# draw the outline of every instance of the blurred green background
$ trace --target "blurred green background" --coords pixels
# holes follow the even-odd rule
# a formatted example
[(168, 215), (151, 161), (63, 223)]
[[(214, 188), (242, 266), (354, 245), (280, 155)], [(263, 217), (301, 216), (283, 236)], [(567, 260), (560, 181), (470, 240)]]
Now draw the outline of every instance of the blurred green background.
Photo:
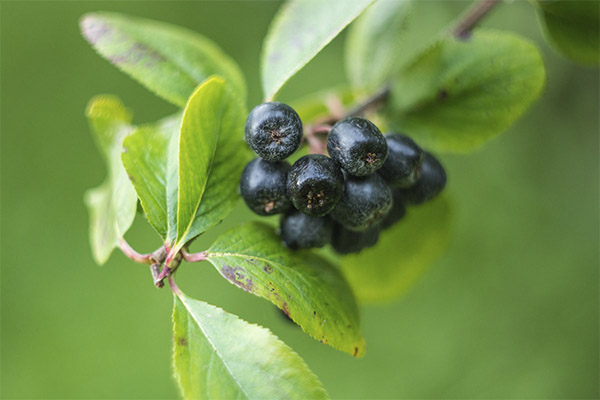
[[(465, 156), (441, 156), (450, 176), (448, 190), (455, 200), (455, 233), (450, 249), (406, 296), (389, 305), (362, 307), (363, 331), (367, 341), (367, 357), (358, 360), (318, 343), (281, 318), (270, 303), (247, 294), (228, 283), (207, 263), (186, 265), (177, 276), (183, 291), (269, 328), (301, 354), (334, 398), (599, 398), (599, 356), (599, 116), (598, 70), (579, 68), (556, 54), (543, 42), (532, 6), (523, 0), (500, 5), (482, 25), (516, 31), (540, 44), (547, 66), (548, 84), (542, 99), (506, 133), (476, 153)], [(260, 102), (258, 61), (262, 38), (279, 2), (187, 2), (1, 1), (1, 23), (1, 394), (3, 398), (172, 398), (178, 395), (171, 373), (171, 293), (153, 287), (148, 270), (116, 252), (102, 269), (93, 263), (88, 243), (88, 217), (82, 201), (84, 191), (102, 181), (105, 173), (101, 158), (94, 146), (83, 112), (88, 99), (99, 93), (117, 93), (134, 113), (136, 123), (152, 121), (175, 110), (101, 59), (79, 35), (77, 19), (87, 11), (113, 10), (184, 25), (213, 39), (241, 65), (250, 84), (250, 106)], [(280, 98), (285, 101), (343, 81), (343, 34), (287, 86)], [(140, 217), (127, 238), (142, 252), (158, 247), (160, 239)], [(452, 19), (470, 2), (431, 2), (430, 21), (421, 21), (422, 26)], [(219, 232), (252, 216), (240, 205), (228, 220), (193, 244), (196, 250), (206, 248)]]

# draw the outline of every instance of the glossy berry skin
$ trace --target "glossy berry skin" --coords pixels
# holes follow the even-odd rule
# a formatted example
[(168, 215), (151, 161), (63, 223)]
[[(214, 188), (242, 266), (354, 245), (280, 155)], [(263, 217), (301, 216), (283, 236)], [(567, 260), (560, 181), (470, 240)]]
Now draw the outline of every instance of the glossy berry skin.
[(303, 134), (303, 130), (302, 123), (299, 116), (292, 108), (285, 104), (277, 102), (267, 102), (257, 106), (249, 113), (245, 126), (245, 138), (247, 143), (257, 155), (267, 161), (278, 161), (286, 158), (299, 148)]
[(286, 189), (287, 175), (290, 168), (290, 164), (284, 161), (272, 162), (264, 161), (258, 157), (247, 164), (241, 176), (240, 189), (241, 194), (246, 204), (251, 210), (260, 215), (266, 216), (285, 212), (292, 206), (286, 195)]
[(405, 188), (414, 185), (418, 179), (420, 174), (422, 161), (424, 157), (424, 152), (410, 137), (397, 133), (389, 133), (384, 136), (388, 146), (388, 156), (384, 164), (378, 172), (386, 181), (392, 187)]
[(380, 176), (375, 174), (365, 177), (354, 177), (346, 174), (344, 192), (342, 197), (337, 205), (331, 213), (333, 219), (348, 229), (356, 231), (364, 231), (373, 227), (383, 220), (390, 210), (392, 206), (392, 193), (390, 188)]
[(382, 231), (391, 227), (404, 218), (406, 214), (406, 207), (402, 195), (397, 190), (393, 192), (393, 203), (392, 207), (384, 219), (380, 222), (379, 226)]
[(447, 180), (445, 170), (439, 161), (432, 155), (426, 152), (421, 168), (421, 176), (414, 186), (406, 189), (401, 189), (398, 191), (404, 200), (404, 203), (408, 205), (418, 205), (434, 198), (444, 189)]
[(375, 125), (366, 119), (357, 117), (350, 117), (337, 122), (333, 127), (327, 138), (327, 149), (329, 154), (345, 171), (354, 176), (365, 176), (371, 174), (383, 166), (388, 154), (387, 144), (383, 135)]
[(307, 248), (322, 247), (330, 243), (333, 229), (333, 224), (330, 218), (326, 217), (316, 217), (310, 216), (295, 210), (294, 210), (281, 217), (280, 224), (280, 232), (282, 240), (286, 246), (292, 249), (302, 249)]
[(343, 175), (340, 169), (333, 160), (326, 156), (317, 154), (310, 154), (302, 157), (293, 164), (288, 174), (287, 187), (287, 191), (288, 197), (296, 209), (308, 215), (315, 216), (323, 216), (327, 214), (335, 207), (342, 195), (344, 180)]
[(378, 226), (372, 228), (363, 232), (358, 232), (349, 230), (338, 224), (335, 224), (332, 240), (332, 246), (335, 251), (340, 254), (349, 254), (358, 252), (366, 248), (374, 246), (378, 241), (380, 230)]

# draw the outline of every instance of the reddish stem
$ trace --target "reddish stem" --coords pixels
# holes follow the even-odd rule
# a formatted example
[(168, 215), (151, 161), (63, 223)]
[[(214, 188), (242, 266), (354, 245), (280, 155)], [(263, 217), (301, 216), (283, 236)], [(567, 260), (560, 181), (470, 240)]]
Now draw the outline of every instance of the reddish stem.
[(124, 254), (129, 258), (134, 261), (138, 263), (147, 264), (152, 264), (152, 259), (151, 261), (152, 254), (140, 254), (130, 246), (124, 238), (121, 238), (119, 242), (119, 247)]
[(207, 260), (207, 252), (205, 251), (197, 253), (188, 253), (184, 250), (181, 251), (183, 258), (186, 262), (198, 262)]

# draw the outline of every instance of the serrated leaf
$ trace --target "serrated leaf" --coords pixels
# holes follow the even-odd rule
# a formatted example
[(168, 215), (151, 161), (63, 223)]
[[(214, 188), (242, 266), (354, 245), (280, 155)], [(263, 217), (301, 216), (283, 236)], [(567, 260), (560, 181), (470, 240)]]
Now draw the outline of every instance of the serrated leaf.
[(201, 35), (183, 28), (155, 21), (113, 13), (102, 12), (87, 14), (80, 20), (80, 27), (83, 35), (99, 54), (162, 98), (178, 106), (184, 106), (188, 98), (197, 86), (211, 75), (218, 74), (226, 78), (244, 99), (247, 94), (244, 77), (235, 62), (214, 43)]
[(173, 315), (174, 327), (174, 354), (173, 361), (176, 378), (184, 399), (328, 399), (327, 394), (318, 378), (312, 373), (300, 356), (267, 329), (247, 322), (219, 308), (188, 297), (180, 291), (175, 294)]
[(376, 303), (390, 301), (401, 295), (414, 284), (417, 279), (444, 253), (450, 241), (452, 223), (451, 204), (446, 196), (442, 196), (429, 203), (409, 209), (405, 218), (388, 230), (382, 232), (376, 246), (364, 250), (359, 253), (342, 257), (341, 262), (342, 270), (349, 281), (359, 301), (366, 303)]
[(538, 12), (538, 18), (548, 41), (563, 55), (573, 61), (580, 64), (597, 66), (600, 62), (600, 3), (596, 1), (567, 1), (561, 0), (559, 1), (549, 1), (537, 2), (540, 8)]
[(375, 0), (355, 0), (333, 1), (311, 0), (299, 0), (286, 2), (274, 17), (264, 42), (261, 60), (261, 71), (263, 91), (266, 99), (274, 99), (277, 93), (286, 82), (313, 58), (365, 9)]
[(411, 0), (379, 0), (367, 10), (350, 26), (345, 45), (345, 60), (347, 72), (353, 87), (361, 89), (377, 87), (387, 80), (391, 73), (396, 67), (397, 61), (403, 57), (404, 33), (406, 32), (412, 4)]
[(226, 85), (224, 80), (214, 76), (198, 87), (189, 100), (184, 112), (179, 143), (179, 184), (177, 222), (177, 244), (172, 252), (178, 251), (186, 242), (220, 222), (231, 210), (239, 197), (237, 190), (241, 173), (250, 156), (248, 148), (243, 139), (244, 122), (247, 115), (245, 107), (235, 93)]
[(528, 41), (512, 33), (478, 30), (467, 41), (450, 37), (443, 39), (425, 52), (414, 62), (399, 73), (393, 83), (390, 104), (384, 111), (393, 129), (399, 130), (415, 138), (420, 144), (437, 151), (466, 152), (477, 148), (509, 127), (532, 103), (541, 93), (545, 80), (545, 71), (542, 58), (536, 47)]
[(94, 137), (107, 165), (108, 174), (106, 180), (98, 187), (85, 193), (85, 202), (90, 215), (90, 241), (94, 258), (98, 264), (104, 264), (113, 250), (130, 227), (135, 217), (137, 202), (137, 196), (121, 163), (120, 157), (123, 139), (132, 131), (131, 116), (117, 97), (113, 96), (96, 96), (88, 103), (86, 114)]
[(135, 188), (143, 208), (144, 212), (150, 223), (163, 239), (168, 243), (172, 242), (176, 235), (178, 180), (178, 154), (179, 132), (181, 124), (181, 115), (177, 114), (156, 123), (142, 126), (138, 128), (124, 140), (123, 145), (122, 162)]
[(357, 356), (364, 355), (365, 345), (359, 329), (359, 318), (357, 306), (350, 287), (340, 272), (323, 258), (307, 251), (292, 251), (284, 247), (274, 228), (262, 223), (254, 222), (239, 226), (228, 231), (218, 238), (206, 253), (207, 258), (215, 267), (220, 274), (232, 283), (246, 291), (269, 300), (281, 309), (307, 333), (314, 338), (335, 348)]

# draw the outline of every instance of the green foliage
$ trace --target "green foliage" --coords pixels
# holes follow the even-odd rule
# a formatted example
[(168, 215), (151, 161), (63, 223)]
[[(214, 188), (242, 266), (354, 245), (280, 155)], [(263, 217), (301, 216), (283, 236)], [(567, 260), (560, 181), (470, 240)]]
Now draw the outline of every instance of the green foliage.
[(263, 91), (266, 99), (274, 99), (281, 87), (295, 74), (314, 57), (366, 8), (375, 0), (352, 0), (336, 1), (306, 0), (288, 2), (279, 10), (270, 27), (264, 43), (261, 61)]
[(594, 1), (558, 0), (560, 1), (539, 1), (535, 2), (539, 6), (538, 17), (548, 41), (563, 55), (573, 61), (585, 65), (597, 66), (600, 62), (600, 2)]
[(390, 301), (403, 294), (427, 269), (434, 262), (445, 252), (450, 240), (452, 228), (452, 216), (451, 203), (445, 195), (427, 204), (409, 209), (405, 218), (396, 225), (380, 234), (380, 238), (376, 246), (362, 251), (358, 254), (348, 255), (341, 258), (342, 270), (349, 281), (358, 300), (365, 303), (376, 303)]
[(87, 14), (80, 21), (81, 32), (90, 44), (105, 58), (159, 96), (178, 106), (184, 106), (188, 98), (197, 86), (211, 75), (216, 74), (223, 76), (235, 87), (242, 98), (246, 96), (245, 80), (239, 68), (231, 58), (225, 54), (211, 41), (195, 33), (182, 28), (163, 23), (119, 14), (102, 12)]
[(134, 190), (120, 161), (121, 147), (123, 139), (132, 131), (131, 116), (119, 99), (113, 96), (97, 96), (90, 100), (86, 112), (97, 145), (105, 159), (107, 165), (108, 173), (106, 180), (99, 187), (89, 190), (85, 195), (85, 202), (90, 214), (90, 240), (95, 261), (99, 264), (105, 263), (113, 250), (132, 224), (136, 213), (137, 198)]
[(167, 118), (155, 124), (150, 124), (140, 127), (123, 141), (122, 162), (133, 184), (141, 202), (144, 212), (150, 223), (167, 243), (175, 239), (177, 201), (178, 149), (179, 130), (181, 123), (181, 116), (180, 114)]
[(449, 37), (441, 40), (422, 54), (396, 76), (392, 86), (392, 97), (385, 113), (392, 127), (413, 137), (426, 147), (439, 151), (466, 152), (477, 148), (509, 127), (531, 104), (540, 94), (545, 82), (545, 71), (541, 55), (533, 44), (512, 33), (478, 30), (467, 41)]
[(176, 378), (184, 399), (324, 399), (328, 397), (317, 377), (312, 373), (301, 358), (267, 329), (247, 322), (221, 309), (200, 301), (192, 299), (180, 292), (176, 292), (173, 311), (174, 333), (174, 355), (173, 360)]
[(281, 240), (273, 228), (265, 224), (256, 222), (246, 224), (232, 229), (220, 236), (207, 252), (207, 258), (223, 276), (232, 283), (249, 292), (269, 300), (280, 308), (306, 332), (314, 338), (335, 348), (357, 356), (364, 355), (364, 340), (360, 334), (358, 310), (350, 287), (339, 271), (324, 259), (308, 251), (290, 251), (282, 245)]
[(183, 117), (179, 146), (179, 186), (177, 220), (177, 243), (172, 251), (177, 252), (186, 242), (220, 222), (230, 212), (238, 198), (237, 190), (241, 173), (250, 156), (250, 152), (243, 140), (243, 128), (247, 110), (234, 91), (229, 88), (221, 78), (215, 77), (208, 80), (198, 88), (190, 98)]
[(412, 3), (408, 0), (379, 0), (354, 22), (351, 26), (348, 33), (345, 52), (346, 60), (346, 67), (350, 81), (353, 87), (360, 89), (375, 89), (385, 81), (395, 69), (398, 59), (402, 57), (403, 49), (406, 44), (403, 38), (408, 24)]

